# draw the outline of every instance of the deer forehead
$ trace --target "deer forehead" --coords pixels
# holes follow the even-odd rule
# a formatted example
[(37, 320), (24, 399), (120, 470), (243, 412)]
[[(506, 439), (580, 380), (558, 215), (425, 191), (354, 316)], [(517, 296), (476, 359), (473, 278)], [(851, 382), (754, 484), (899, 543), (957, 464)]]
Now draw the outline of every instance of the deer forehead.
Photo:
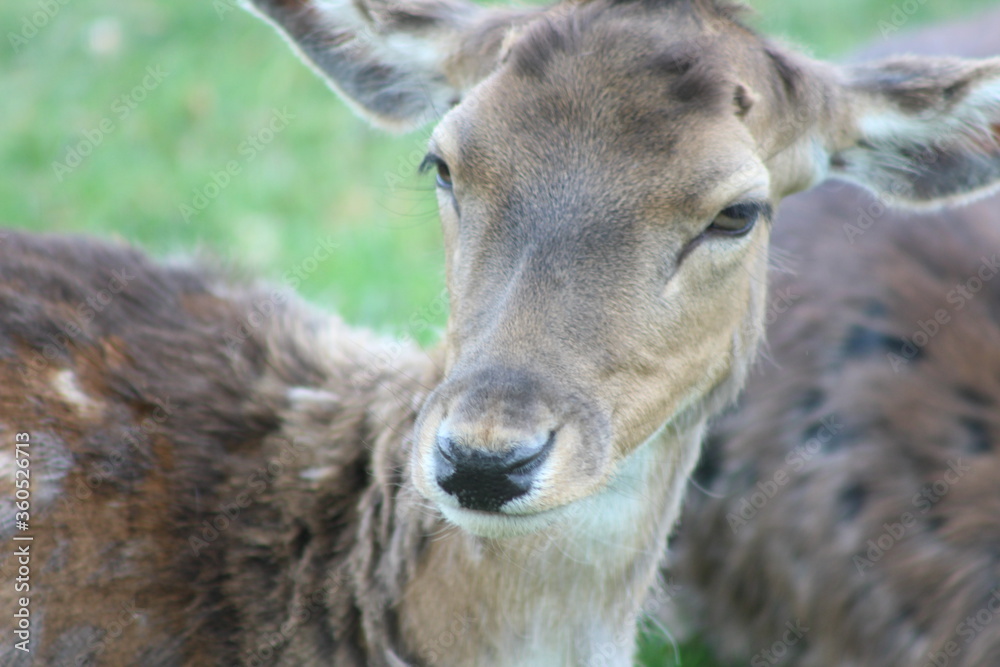
[(770, 138), (754, 136), (762, 124), (745, 122), (743, 104), (752, 104), (750, 86), (769, 86), (742, 74), (717, 38), (692, 39), (672, 32), (668, 38), (635, 21), (568, 25), (546, 20), (525, 28), (513, 41), (497, 70), (468, 94), (443, 120), (435, 131), (429, 149), (443, 157), (464, 189), (497, 203), (514, 192), (539, 201), (538, 190), (572, 192), (574, 196), (606, 201), (610, 191), (614, 202), (627, 205), (632, 212), (650, 211), (653, 219), (709, 217), (746, 191), (767, 189), (768, 178), (759, 146)]

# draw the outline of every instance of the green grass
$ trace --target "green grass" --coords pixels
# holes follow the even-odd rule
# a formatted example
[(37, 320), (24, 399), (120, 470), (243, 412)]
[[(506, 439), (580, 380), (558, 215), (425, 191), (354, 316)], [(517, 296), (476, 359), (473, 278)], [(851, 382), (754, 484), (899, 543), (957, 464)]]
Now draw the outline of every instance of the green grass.
[[(0, 55), (0, 224), (31, 229), (123, 237), (162, 256), (205, 248), (224, 261), (232, 261), (275, 280), (288, 280), (312, 301), (355, 323), (431, 342), (434, 330), (406, 331), (414, 312), (445, 321), (440, 309), (443, 255), (430, 180), (413, 174), (428, 132), (395, 138), (370, 129), (346, 110), (311, 72), (302, 66), (266, 25), (232, 6), (229, 0), (172, 3), (152, 1), (72, 0), (61, 6), (23, 43), (13, 44), (10, 35), (21, 35), (26, 21), (45, 17), (42, 0), (0, 3), (4, 39)], [(754, 0), (760, 28), (809, 47), (815, 56), (832, 56), (879, 35), (879, 20), (892, 20), (891, 0)], [(907, 26), (970, 12), (989, 0), (934, 0), (921, 4)], [(675, 665), (673, 647), (654, 635), (645, 640), (641, 652), (646, 665)], [(68, 174), (53, 167), (88, 135), (101, 143)], [(259, 151), (240, 148), (274, 118), (275, 111), (292, 116)], [(685, 644), (681, 652), (684, 667), (711, 667), (705, 647)], [(215, 195), (204, 209), (186, 220), (181, 207), (207, 189)], [(240, 170), (217, 194), (209, 184), (233, 160)], [(166, 73), (162, 80), (136, 92), (150, 68)], [(320, 243), (337, 248), (327, 260), (314, 264), (312, 257)]]

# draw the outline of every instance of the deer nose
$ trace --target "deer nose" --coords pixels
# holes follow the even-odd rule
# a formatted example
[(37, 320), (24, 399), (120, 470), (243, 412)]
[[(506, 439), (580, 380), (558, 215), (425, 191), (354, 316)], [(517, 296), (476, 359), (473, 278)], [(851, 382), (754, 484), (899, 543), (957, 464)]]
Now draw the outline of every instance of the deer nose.
[(519, 442), (501, 452), (486, 451), (468, 446), (456, 438), (444, 435), (437, 436), (434, 454), (436, 481), (443, 490), (456, 498), (464, 509), (496, 512), (507, 502), (529, 492), (537, 474), (552, 448), (555, 438), (554, 431), (528, 442)]

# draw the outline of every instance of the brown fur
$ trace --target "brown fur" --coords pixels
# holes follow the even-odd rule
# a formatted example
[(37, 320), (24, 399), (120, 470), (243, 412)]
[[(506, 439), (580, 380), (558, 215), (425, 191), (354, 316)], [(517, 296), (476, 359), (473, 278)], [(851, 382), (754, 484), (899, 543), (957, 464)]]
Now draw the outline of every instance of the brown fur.
[[(1000, 522), (1000, 275), (985, 281), (971, 299), (955, 290), (995, 260), (1000, 244), (1000, 198), (995, 197), (966, 208), (932, 215), (904, 215), (885, 211), (884, 204), (852, 188), (830, 186), (785, 201), (772, 241), (788, 265), (772, 276), (772, 304), (766, 358), (749, 381), (739, 409), (716, 424), (695, 478), (704, 490), (692, 489), (683, 514), (671, 571), (705, 636), (724, 656), (756, 665), (903, 667), (946, 664), (951, 667), (989, 667), (1000, 662)], [(879, 48), (900, 52), (945, 49), (954, 54), (987, 55), (997, 52), (996, 40), (979, 26), (1000, 23), (997, 11), (956, 31), (952, 26), (939, 29), (951, 39), (942, 44), (935, 29)], [(809, 629), (804, 636), (782, 646), (789, 622)]]
[[(791, 254), (795, 273), (774, 275), (774, 293), (794, 295), (790, 308), (769, 327), (769, 358), (749, 380), (741, 409), (716, 425), (696, 479), (707, 491), (691, 490), (683, 516), (672, 572), (698, 601), (700, 624), (711, 643), (733, 659), (754, 655), (781, 640), (786, 623), (799, 621), (810, 629), (782, 664), (809, 666), (849, 664), (870, 667), (923, 665), (953, 640), (962, 653), (947, 664), (992, 666), (1000, 661), (1000, 625), (989, 625), (972, 639), (960, 634), (960, 622), (984, 608), (1000, 585), (997, 563), (1000, 462), (998, 458), (1000, 375), (1000, 281), (992, 280), (962, 309), (947, 301), (949, 292), (978, 272), (983, 255), (992, 260), (1000, 243), (997, 197), (959, 212), (914, 219), (888, 213), (851, 246), (842, 229), (874, 200), (853, 190), (826, 188), (802, 200), (786, 202), (773, 243)], [(942, 309), (950, 319), (911, 360), (908, 342)], [(908, 513), (916, 521), (884, 556), (869, 547)], [(944, 478), (952, 463), (970, 467), (961, 478)], [(923, 500), (914, 499), (944, 479), (944, 485)], [(836, 427), (836, 433), (821, 432), (824, 418)], [(762, 505), (747, 510), (745, 501)]]
[[(377, 664), (395, 639), (387, 604), (398, 595), (398, 581), (422, 541), (421, 514), (406, 516), (399, 531), (395, 512), (415, 408), (436, 379), (438, 364), (423, 352), (388, 344), (307, 310), (291, 294), (241, 285), (193, 268), (160, 268), (134, 250), (77, 239), (34, 237), (11, 233), (0, 247), (0, 346), (5, 380), (0, 390), (0, 436), (11, 444), (17, 431), (31, 434), (32, 512), (31, 609), (33, 613), (32, 654), (16, 651), (5, 636), (2, 664), (68, 665)], [(15, 559), (4, 549), (2, 608), (13, 610)], [(101, 311), (79, 306), (109, 290), (113, 270), (126, 277), (125, 285)], [(59, 391), (55, 377), (67, 372), (89, 404)], [(5, 545), (14, 531), (12, 503), (5, 497), (0, 524)]]
[[(992, 144), (1000, 61), (909, 61), (907, 76), (928, 82), (946, 114), (912, 114), (911, 97), (880, 77), (895, 66), (837, 69), (787, 52), (739, 25), (728, 7), (706, 2), (585, 2), (524, 11), (490, 10), (455, 1), (420, 0), (398, 4), (259, 0), (255, 4), (361, 114), (382, 125), (405, 129), (443, 114), (430, 142), (427, 164), (437, 169), (451, 312), (444, 343), (431, 357), (354, 333), (276, 295), (194, 270), (154, 266), (140, 256), (78, 241), (15, 238), (5, 250), (8, 356), (4, 429), (37, 431), (39, 458), (51, 467), (39, 493), (38, 652), (58, 662), (91, 650), (96, 660), (202, 664), (473, 665), (477, 667), (630, 664), (638, 616), (653, 582), (708, 420), (734, 398), (743, 383), (763, 330), (770, 214), (781, 198), (832, 175), (890, 186), (893, 199), (914, 204), (954, 199), (996, 185), (1000, 148)], [(126, 641), (121, 628), (94, 627), (94, 618), (135, 600)], [(100, 307), (61, 339), (94, 291)], [(122, 286), (106, 273), (120, 263), (138, 275)], [(116, 445), (138, 424), (150, 430), (136, 445)], [(92, 478), (100, 483), (78, 506), (71, 493)], [(932, 167), (917, 160), (924, 148), (944, 156)]]

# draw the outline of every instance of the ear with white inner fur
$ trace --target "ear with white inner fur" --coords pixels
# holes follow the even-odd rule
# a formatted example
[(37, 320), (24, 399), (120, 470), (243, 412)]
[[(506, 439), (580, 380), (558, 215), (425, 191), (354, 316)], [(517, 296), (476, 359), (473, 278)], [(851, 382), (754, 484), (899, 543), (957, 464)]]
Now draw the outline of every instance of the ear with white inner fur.
[(490, 10), (459, 0), (414, 0), (386, 3), (381, 0), (249, 0), (252, 8), (275, 25), (354, 110), (377, 126), (396, 131), (406, 131), (441, 116), (459, 101), (463, 93), (493, 68), (507, 27), (530, 14), (526, 11)]
[(913, 206), (947, 203), (987, 193), (1000, 185), (1000, 58), (981, 60), (907, 57), (844, 69), (847, 118), (842, 141), (834, 141), (830, 157), (830, 176), (849, 179), (875, 191), (878, 195), (894, 203)]

